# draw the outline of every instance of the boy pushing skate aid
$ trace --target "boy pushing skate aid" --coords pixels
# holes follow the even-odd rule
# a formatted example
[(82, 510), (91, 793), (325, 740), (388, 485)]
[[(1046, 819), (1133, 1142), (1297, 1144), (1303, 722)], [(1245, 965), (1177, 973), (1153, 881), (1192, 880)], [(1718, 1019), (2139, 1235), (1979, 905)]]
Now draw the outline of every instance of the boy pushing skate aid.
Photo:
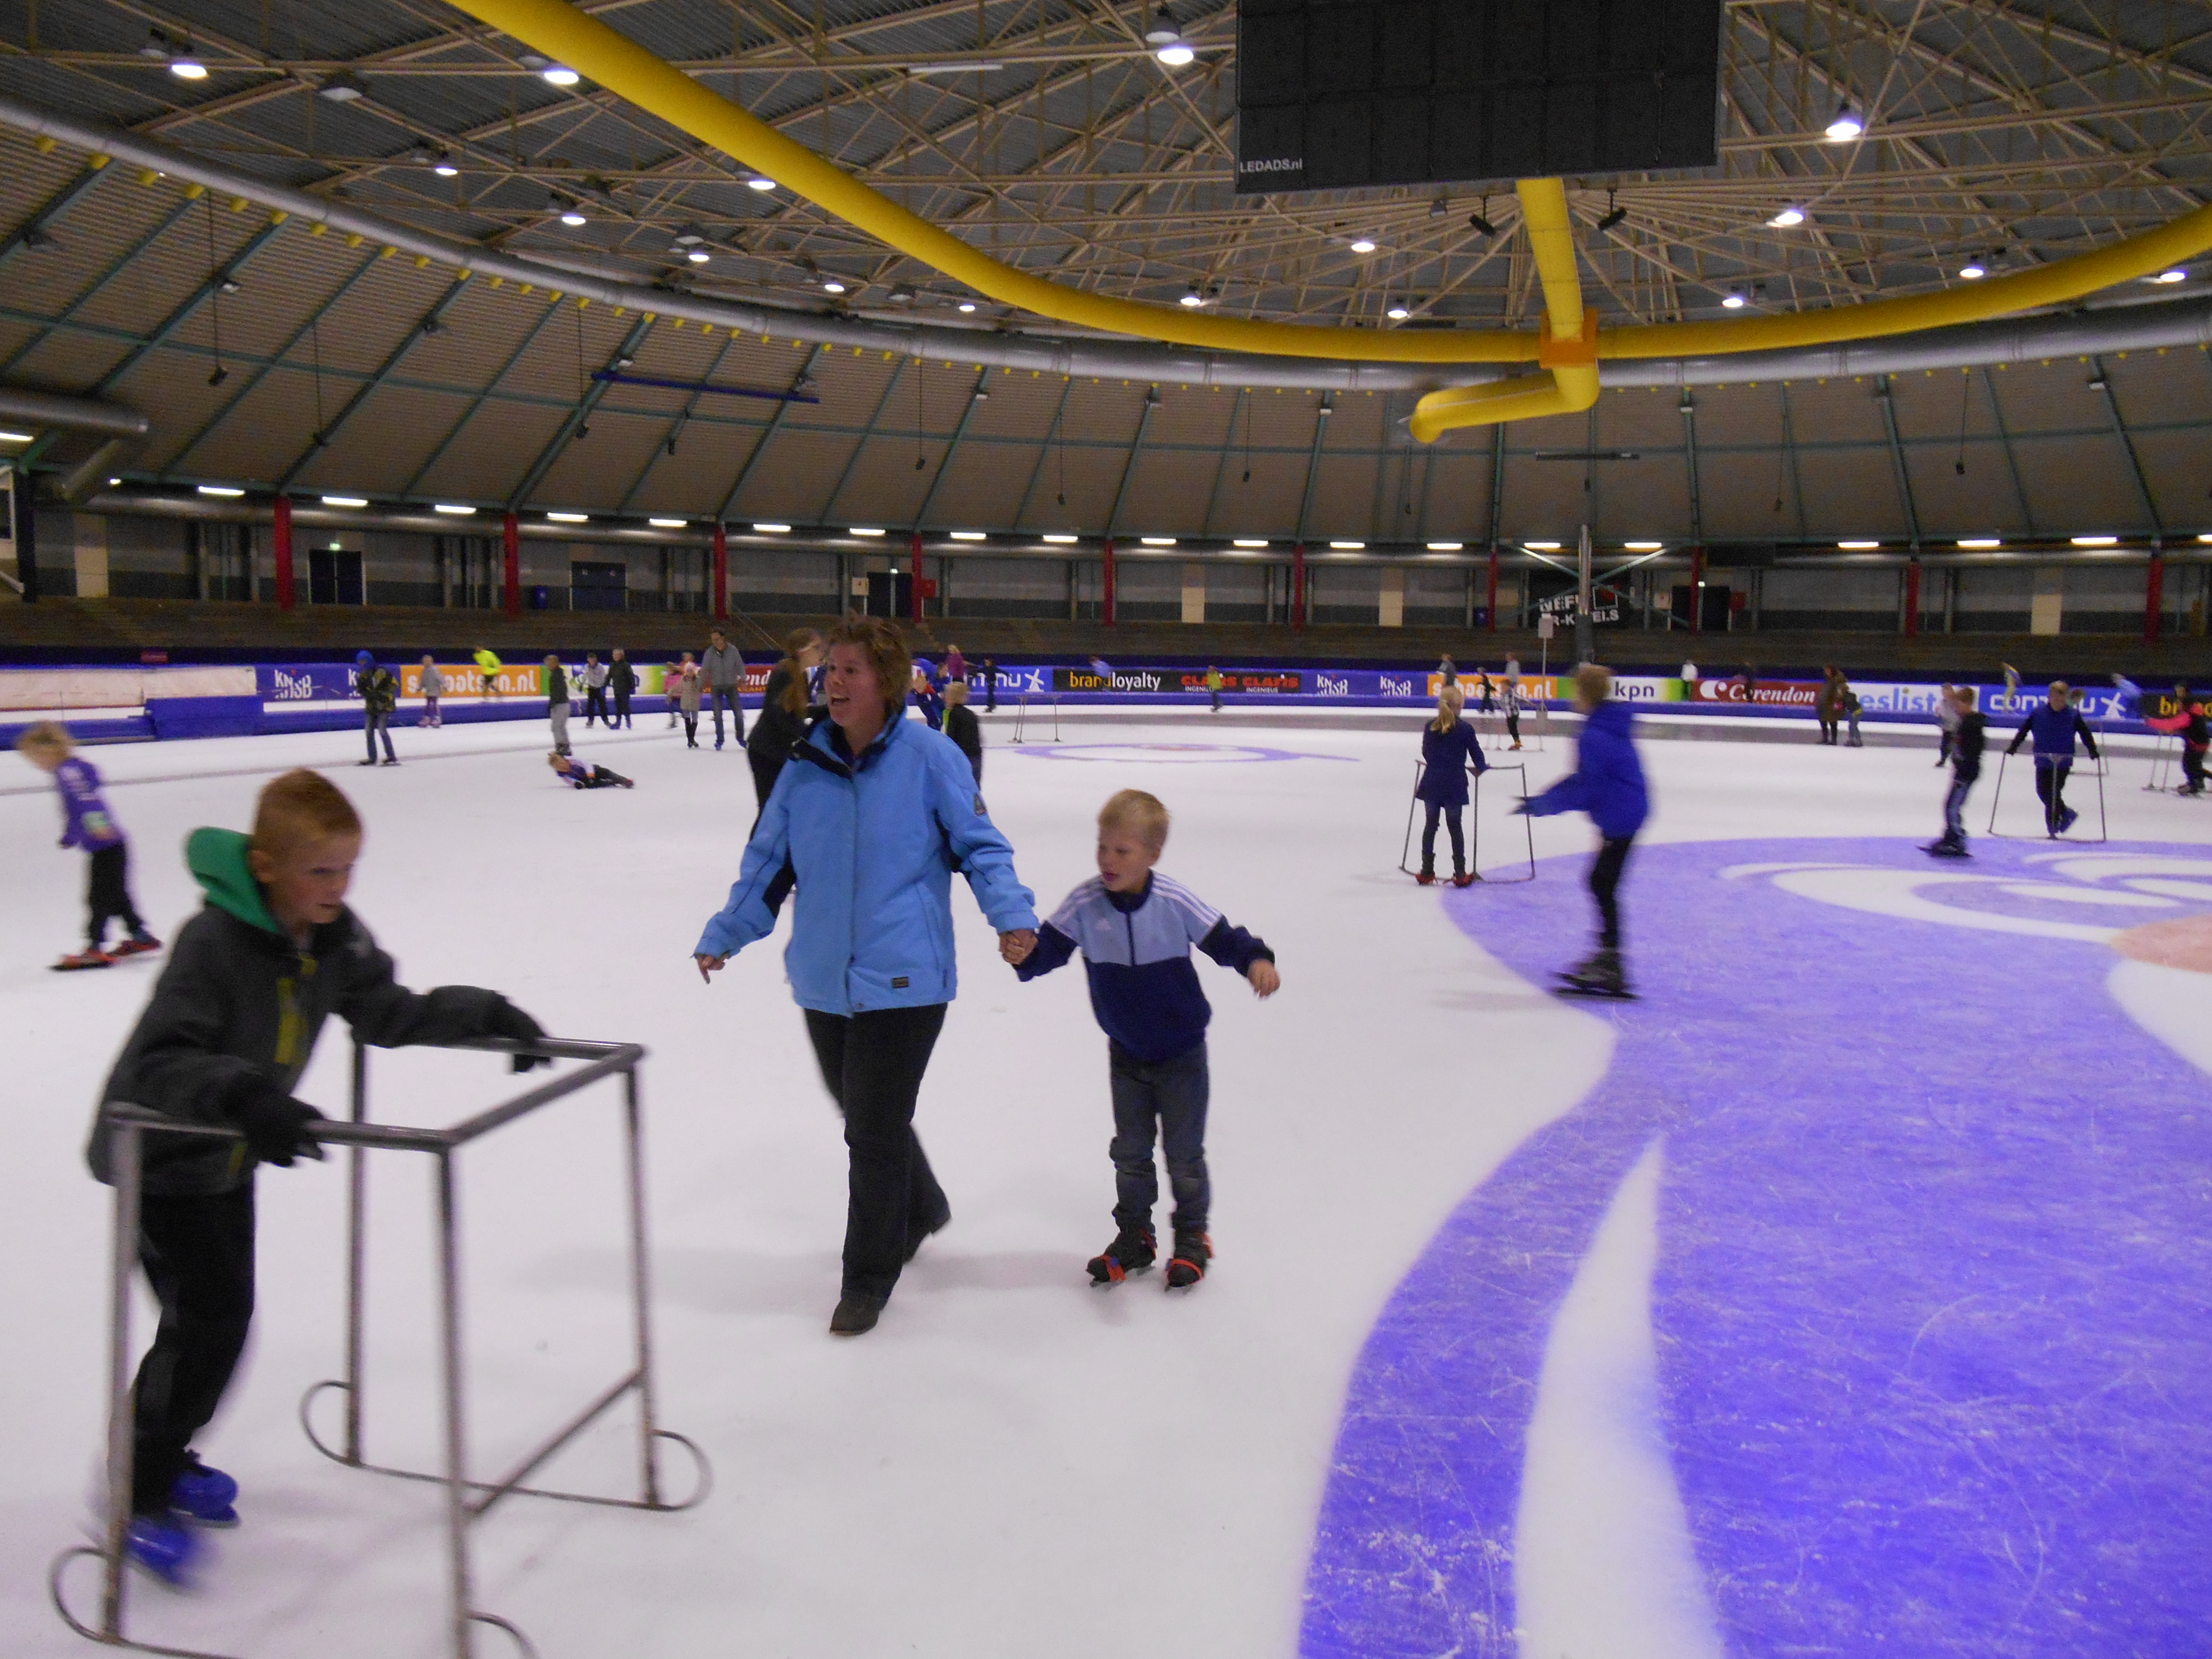
[[(129, 1553), (137, 1564), (174, 1583), (186, 1579), (198, 1547), (190, 1525), (235, 1525), (236, 1481), (199, 1463), (190, 1445), (215, 1413), (243, 1351), (254, 1301), (254, 1166), (323, 1156), (313, 1130), (322, 1114), (292, 1097), (325, 1018), (336, 1012), (363, 1039), (383, 1048), (498, 1036), (528, 1044), (544, 1035), (536, 1022), (494, 991), (450, 986), (416, 994), (395, 983), (393, 963), (343, 902), (362, 846), (362, 823), (346, 796), (317, 773), (298, 769), (276, 778), (260, 793), (252, 835), (203, 827), (188, 838), (185, 859), (208, 903), (178, 934), (172, 956), (104, 1088), (87, 1156), (95, 1178), (112, 1182), (107, 1107), (125, 1103), (182, 1121), (234, 1129), (242, 1139), (151, 1130), (143, 1135), (138, 1253), (161, 1311), (157, 1334), (137, 1375)], [(515, 1070), (545, 1062), (518, 1053)]]
[(1127, 789), (1110, 798), (1099, 816), (1097, 855), (1100, 875), (1078, 886), (1039, 931), (1036, 950), (1016, 968), (1024, 981), (1051, 971), (1082, 951), (1095, 1015), (1109, 1038), (1109, 1073), (1115, 1125), (1110, 1152), (1116, 1172), (1115, 1239), (1087, 1267), (1095, 1284), (1115, 1284), (1153, 1265), (1158, 1253), (1151, 1214), (1158, 1195), (1153, 1148), (1156, 1131), (1166, 1160), (1176, 1209), (1168, 1288), (1187, 1288), (1203, 1277), (1210, 1261), (1210, 1182), (1203, 1150), (1210, 1081), (1204, 1033), (1212, 1013), (1188, 957), (1192, 945), (1249, 980), (1256, 996), (1268, 998), (1280, 987), (1273, 951), (1180, 884), (1154, 872), (1170, 824), (1165, 806), (1149, 793)]
[(1602, 838), (1588, 882), (1601, 916), (1599, 950), (1582, 965), (1560, 975), (1566, 992), (1617, 998), (1632, 997), (1621, 959), (1617, 890), (1634, 837), (1649, 815), (1649, 798), (1644, 774), (1632, 739), (1632, 714), (1627, 704), (1610, 700), (1610, 671), (1595, 664), (1584, 664), (1575, 676), (1577, 705), (1587, 721), (1577, 743), (1577, 770), (1514, 809), (1531, 816), (1547, 816), (1571, 811), (1588, 811)]

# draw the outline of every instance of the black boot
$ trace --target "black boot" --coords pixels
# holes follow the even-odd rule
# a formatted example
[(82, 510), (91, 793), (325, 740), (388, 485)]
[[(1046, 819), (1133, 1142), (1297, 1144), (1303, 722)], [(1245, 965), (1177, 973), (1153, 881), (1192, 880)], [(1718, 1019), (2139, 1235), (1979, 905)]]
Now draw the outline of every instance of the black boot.
[(1150, 1229), (1124, 1226), (1106, 1249), (1086, 1265), (1094, 1284), (1103, 1285), (1121, 1283), (1128, 1274), (1147, 1271), (1157, 1261), (1157, 1237)]
[(832, 1335), (847, 1336), (864, 1334), (873, 1328), (885, 1304), (885, 1298), (860, 1294), (848, 1294), (842, 1297), (833, 1313), (829, 1330)]
[(1204, 1277), (1212, 1255), (1209, 1236), (1204, 1232), (1177, 1228), (1175, 1236), (1174, 1253), (1167, 1270), (1166, 1286), (1170, 1289), (1188, 1289)]
[(1615, 947), (1601, 948), (1578, 967), (1563, 972), (1560, 976), (1567, 988), (1594, 996), (1626, 998), (1632, 994), (1627, 983), (1620, 951)]

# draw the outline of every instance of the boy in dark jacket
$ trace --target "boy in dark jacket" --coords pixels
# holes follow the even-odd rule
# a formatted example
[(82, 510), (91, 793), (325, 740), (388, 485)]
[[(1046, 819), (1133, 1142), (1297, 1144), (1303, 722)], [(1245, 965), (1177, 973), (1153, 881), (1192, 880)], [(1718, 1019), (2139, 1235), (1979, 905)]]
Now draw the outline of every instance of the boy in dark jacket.
[[(155, 1132), (143, 1134), (138, 1254), (161, 1310), (159, 1329), (137, 1376), (129, 1551), (142, 1565), (175, 1583), (188, 1577), (197, 1540), (181, 1521), (234, 1525), (235, 1481), (199, 1463), (190, 1443), (215, 1413), (245, 1346), (254, 1298), (254, 1166), (322, 1156), (313, 1128), (322, 1115), (292, 1096), (325, 1018), (336, 1012), (363, 1039), (386, 1048), (496, 1036), (529, 1043), (543, 1035), (536, 1022), (494, 992), (465, 986), (413, 994), (395, 982), (393, 963), (343, 902), (362, 843), (362, 822), (343, 794), (315, 772), (297, 769), (274, 779), (259, 795), (252, 835), (204, 827), (188, 839), (185, 857), (209, 902), (179, 933), (171, 957), (105, 1086), (87, 1158), (99, 1180), (112, 1181), (107, 1103), (128, 1103), (191, 1122), (233, 1128), (240, 1138)], [(542, 1061), (518, 1054), (516, 1070)]]
[(1942, 691), (1946, 706), (1944, 741), (1949, 750), (1954, 775), (1944, 801), (1945, 833), (1922, 849), (1934, 856), (1961, 858), (1969, 857), (1963, 817), (1963, 805), (1979, 774), (1985, 747), (1986, 720), (1974, 706), (1972, 690), (1967, 687), (1947, 684)]
[(969, 686), (963, 679), (953, 679), (946, 684), (942, 693), (945, 705), (944, 732), (967, 757), (976, 782), (980, 787), (983, 769), (983, 745), (979, 719), (969, 703)]
[(1094, 1284), (1115, 1284), (1152, 1266), (1158, 1256), (1151, 1215), (1158, 1194), (1153, 1151), (1156, 1127), (1175, 1200), (1175, 1245), (1165, 1282), (1170, 1290), (1194, 1285), (1210, 1264), (1210, 1179), (1203, 1154), (1210, 1083), (1204, 1035), (1211, 1012), (1188, 957), (1194, 944), (1218, 962), (1243, 975), (1263, 1000), (1280, 987), (1273, 952), (1260, 939), (1233, 925), (1188, 889), (1153, 872), (1170, 825), (1165, 805), (1148, 793), (1127, 789), (1110, 798), (1098, 817), (1097, 878), (1080, 884), (1039, 931), (1036, 948), (1016, 969), (1024, 981), (1063, 966), (1079, 948), (1084, 955), (1094, 1014), (1109, 1037), (1109, 1072), (1115, 1128), (1110, 1152), (1117, 1172), (1116, 1238), (1087, 1266)]
[(1570, 990), (1621, 998), (1631, 994), (1621, 958), (1617, 890), (1634, 837), (1649, 815), (1646, 781), (1632, 739), (1632, 711), (1626, 704), (1610, 700), (1611, 673), (1600, 665), (1586, 664), (1576, 672), (1576, 701), (1587, 722), (1578, 741), (1577, 770), (1516, 809), (1535, 817), (1578, 810), (1589, 812), (1602, 839), (1588, 881), (1601, 915), (1600, 949), (1583, 964), (1561, 975)]
[(378, 664), (371, 653), (363, 650), (356, 655), (356, 687), (363, 702), (367, 757), (360, 765), (377, 765), (377, 740), (381, 735), (385, 764), (398, 764), (389, 733), (390, 720), (396, 710), (399, 688), (398, 679), (390, 671)]
[(2079, 813), (2064, 804), (2063, 790), (2072, 766), (2076, 737), (2082, 742), (2092, 762), (2100, 758), (2094, 738), (2087, 722), (2072, 701), (2071, 687), (2064, 681), (2053, 681), (2048, 689), (2046, 703), (2033, 711), (2022, 723), (2005, 752), (2008, 756), (2017, 753), (2024, 743), (2033, 738), (2035, 789), (2043, 805), (2046, 834), (2053, 839), (2065, 833), (2077, 820)]

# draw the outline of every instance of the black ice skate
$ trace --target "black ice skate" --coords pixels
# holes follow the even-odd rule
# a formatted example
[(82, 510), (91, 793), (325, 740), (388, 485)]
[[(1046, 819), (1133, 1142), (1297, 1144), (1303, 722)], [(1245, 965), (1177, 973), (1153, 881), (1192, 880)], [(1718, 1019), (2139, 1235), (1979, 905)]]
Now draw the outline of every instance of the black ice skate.
[(1921, 850), (1933, 857), (1962, 859), (1972, 857), (1964, 842), (1947, 836), (1923, 846)]
[(1559, 994), (1616, 1000), (1635, 1000), (1635, 994), (1628, 985), (1618, 949), (1601, 949), (1578, 967), (1559, 972)]
[(1165, 1285), (1168, 1290), (1188, 1289), (1204, 1277), (1212, 1255), (1209, 1236), (1205, 1233), (1178, 1230), (1176, 1235), (1174, 1252), (1167, 1270)]
[(1149, 1270), (1157, 1261), (1157, 1237), (1148, 1229), (1124, 1227), (1103, 1253), (1091, 1260), (1086, 1267), (1095, 1285), (1104, 1285), (1121, 1283), (1128, 1275)]

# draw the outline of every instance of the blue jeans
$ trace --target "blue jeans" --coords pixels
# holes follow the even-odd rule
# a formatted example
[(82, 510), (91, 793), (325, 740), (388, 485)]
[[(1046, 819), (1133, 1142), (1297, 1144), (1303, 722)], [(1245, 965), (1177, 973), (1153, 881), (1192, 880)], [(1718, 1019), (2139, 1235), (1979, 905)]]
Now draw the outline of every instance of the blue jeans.
[(1210, 1207), (1210, 1181), (1204, 1155), (1204, 1135), (1210, 1088), (1206, 1049), (1202, 1042), (1185, 1053), (1164, 1060), (1146, 1061), (1109, 1042), (1109, 1072), (1115, 1131), (1109, 1150), (1116, 1172), (1115, 1222), (1121, 1227), (1149, 1230), (1159, 1189), (1153, 1150), (1156, 1129), (1167, 1165), (1170, 1188), (1176, 1205), (1172, 1223), (1178, 1231), (1205, 1231)]
[(720, 747), (723, 741), (722, 711), (726, 706), (732, 715), (734, 739), (741, 744), (744, 742), (745, 735), (741, 694), (733, 690), (717, 688), (709, 692), (709, 705), (713, 718), (717, 747)]
[(1947, 840), (1961, 844), (1967, 839), (1962, 814), (1965, 802), (1978, 775), (1955, 774), (1945, 799), (1944, 808)]

